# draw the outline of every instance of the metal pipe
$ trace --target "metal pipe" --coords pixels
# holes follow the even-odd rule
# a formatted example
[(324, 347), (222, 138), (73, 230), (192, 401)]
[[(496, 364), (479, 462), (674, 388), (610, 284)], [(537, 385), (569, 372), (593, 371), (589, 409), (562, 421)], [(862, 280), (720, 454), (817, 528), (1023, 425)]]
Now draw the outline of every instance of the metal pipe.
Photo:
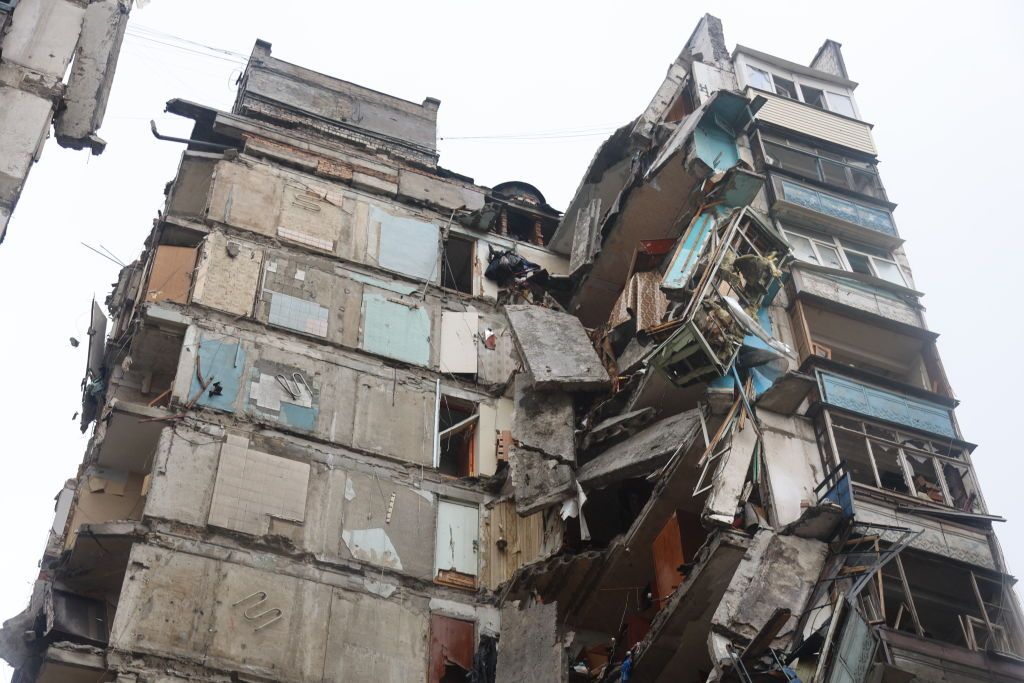
[(160, 134), (156, 127), (155, 120), (151, 120), (151, 129), (154, 136), (158, 139), (164, 141), (183, 143), (193, 146), (198, 146), (219, 151), (225, 151), (229, 149), (236, 149), (235, 146), (202, 141), (186, 138), (173, 137)]

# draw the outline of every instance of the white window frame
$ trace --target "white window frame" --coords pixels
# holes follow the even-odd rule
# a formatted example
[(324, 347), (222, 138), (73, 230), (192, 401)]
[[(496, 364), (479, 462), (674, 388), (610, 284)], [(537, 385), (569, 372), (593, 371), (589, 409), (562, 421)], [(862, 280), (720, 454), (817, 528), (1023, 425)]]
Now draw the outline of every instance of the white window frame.
[[(826, 106), (823, 110), (841, 116), (862, 120), (853, 92), (829, 83), (808, 78), (804, 78), (794, 73), (786, 72), (758, 62), (752, 62), (744, 55), (740, 55), (737, 61), (743, 66), (740, 71), (743, 86), (761, 89), (750, 82), (747, 69), (753, 69), (767, 74), (771, 85), (770, 92), (785, 99), (792, 99), (778, 94), (775, 84), (775, 71), (779, 71), (778, 76), (794, 83), (796, 87), (796, 101), (813, 106), (807, 103), (803, 93), (804, 86), (810, 87), (823, 92)], [(852, 117), (846, 114), (836, 111), (828, 96), (839, 95), (849, 98), (854, 113)]]
[[(868, 259), (872, 277), (884, 282), (910, 288), (909, 281), (903, 268), (894, 257), (887, 259), (864, 252), (855, 247), (846, 245), (837, 237), (832, 235), (824, 236), (818, 236), (783, 227), (783, 233), (788, 238), (793, 237), (807, 239), (811, 244), (818, 261), (817, 266), (828, 267), (818, 250), (818, 245), (824, 245), (836, 250), (839, 254), (839, 259), (843, 266), (843, 270), (847, 272), (855, 272), (852, 267), (846, 254), (849, 251)], [(880, 276), (878, 268), (875, 264), (876, 260), (894, 265), (904, 282), (894, 282)]]

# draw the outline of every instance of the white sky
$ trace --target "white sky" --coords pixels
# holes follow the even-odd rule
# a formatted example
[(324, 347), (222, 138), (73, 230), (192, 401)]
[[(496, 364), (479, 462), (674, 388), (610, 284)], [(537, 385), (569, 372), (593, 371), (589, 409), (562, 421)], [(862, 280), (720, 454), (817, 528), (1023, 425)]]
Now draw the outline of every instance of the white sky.
[[(1010, 390), (1024, 385), (1024, 369), (1013, 360), (1022, 343), (1018, 276), (1024, 269), (1024, 239), (1014, 205), (1024, 187), (1022, 138), (1014, 123), (1024, 108), (1022, 89), (1024, 2), (845, 2), (840, 10), (819, 2), (446, 2), (302, 2), (291, 7), (263, 0), (156, 0), (132, 15), (131, 23), (248, 55), (257, 36), (271, 42), (276, 57), (419, 103), (428, 96), (440, 98), (439, 127), (442, 165), (487, 185), (518, 178), (538, 186), (552, 205), (564, 210), (604, 132), (629, 121), (644, 108), (703, 12), (721, 17), (730, 50), (737, 42), (806, 65), (826, 37), (841, 42), (861, 113), (875, 128), (882, 173), (908, 251), (950, 379), (963, 403), (957, 414), (967, 439), (981, 444), (973, 456), (990, 511), (1010, 519), (997, 527), (1011, 570), (1024, 571), (1024, 470), (1018, 460), (1020, 418)], [(181, 145), (155, 141), (147, 128), (154, 117), (164, 133), (187, 134), (189, 125), (162, 112), (165, 100), (178, 97), (230, 109), (240, 65), (230, 59), (211, 59), (129, 35), (122, 53), (102, 135), (110, 145), (100, 158), (59, 148), (51, 140), (31, 176), (0, 250), (0, 288), (6, 333), (0, 337), (0, 357), (8, 359), (0, 401), (3, 429), (0, 441), (0, 519), (7, 520), (0, 572), (0, 620), (13, 616), (25, 606), (53, 514), (53, 497), (76, 471), (86, 444), (75, 423), (86, 345), (73, 349), (67, 338), (85, 339), (90, 297), (104, 300), (119, 268), (78, 244), (104, 245), (126, 262), (136, 257), (161, 202), (164, 184), (173, 178)], [(454, 137), (544, 133), (543, 139), (458, 139)]]

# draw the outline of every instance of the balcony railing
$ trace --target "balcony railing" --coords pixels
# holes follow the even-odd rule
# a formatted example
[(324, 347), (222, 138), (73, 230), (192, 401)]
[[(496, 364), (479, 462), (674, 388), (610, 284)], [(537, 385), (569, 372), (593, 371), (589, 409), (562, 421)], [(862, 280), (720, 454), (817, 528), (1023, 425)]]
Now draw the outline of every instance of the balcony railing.
[(913, 429), (954, 439), (959, 439), (951, 408), (922, 399), (900, 394), (828, 372), (818, 371), (820, 395), (823, 402), (831, 406)]

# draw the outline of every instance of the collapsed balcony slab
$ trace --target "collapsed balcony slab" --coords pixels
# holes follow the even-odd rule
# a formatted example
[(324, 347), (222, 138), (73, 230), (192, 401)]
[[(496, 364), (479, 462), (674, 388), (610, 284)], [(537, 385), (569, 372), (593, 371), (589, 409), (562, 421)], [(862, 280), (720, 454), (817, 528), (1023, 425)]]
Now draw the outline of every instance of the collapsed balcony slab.
[(518, 305), (505, 308), (519, 352), (532, 379), (534, 388), (539, 391), (598, 391), (610, 386), (610, 378), (595, 351), (579, 319), (571, 315), (536, 306)]
[(600, 488), (631, 477), (647, 475), (661, 465), (678, 449), (687, 450), (700, 432), (699, 410), (690, 410), (654, 423), (642, 431), (613, 446), (580, 468), (576, 477), (585, 488)]

